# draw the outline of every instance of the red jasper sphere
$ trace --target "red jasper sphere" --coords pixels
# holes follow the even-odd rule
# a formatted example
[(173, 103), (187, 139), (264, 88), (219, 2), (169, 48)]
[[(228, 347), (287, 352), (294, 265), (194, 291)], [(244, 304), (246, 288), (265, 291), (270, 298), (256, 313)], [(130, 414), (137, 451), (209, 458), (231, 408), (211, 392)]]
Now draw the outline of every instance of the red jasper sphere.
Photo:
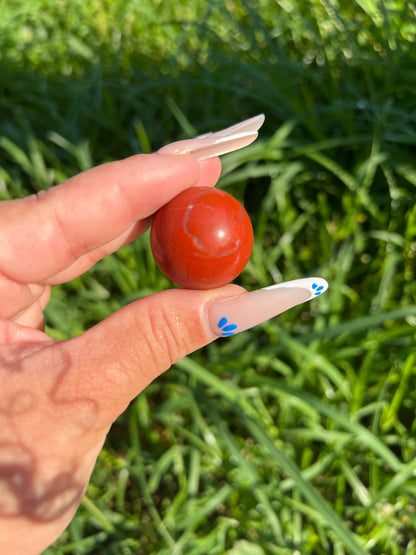
[(251, 255), (253, 243), (253, 230), (248, 214), (240, 203), (228, 193), (211, 187), (192, 187), (179, 194), (157, 212), (152, 225), (150, 237), (152, 252), (157, 264), (164, 274), (176, 283), (186, 288), (197, 289), (208, 289), (222, 286), (230, 282), (243, 270)]

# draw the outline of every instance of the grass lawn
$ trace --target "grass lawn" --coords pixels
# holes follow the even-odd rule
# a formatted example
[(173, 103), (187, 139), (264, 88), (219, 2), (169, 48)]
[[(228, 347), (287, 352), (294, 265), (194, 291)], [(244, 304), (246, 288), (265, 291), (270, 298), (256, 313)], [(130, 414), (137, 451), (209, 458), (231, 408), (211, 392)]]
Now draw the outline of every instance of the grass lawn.
[[(135, 400), (113, 426), (80, 509), (64, 535), (44, 554), (173, 555), (416, 554), (416, 276), (416, 96), (416, 4), (406, 0), (217, 0), (208, 2), (156, 0), (0, 0), (0, 200), (16, 198), (50, 187), (91, 166), (157, 148), (170, 141), (218, 129), (262, 112), (267, 116), (259, 140), (250, 147), (224, 157), (220, 185), (244, 202), (254, 225), (255, 243), (252, 259), (237, 281), (250, 290), (279, 281), (317, 275), (328, 279), (331, 288), (323, 297), (238, 336), (218, 341), (179, 362)], [(80, 279), (55, 288), (47, 313), (47, 331), (58, 340), (75, 336), (132, 300), (171, 286), (152, 260), (147, 235), (99, 263)]]

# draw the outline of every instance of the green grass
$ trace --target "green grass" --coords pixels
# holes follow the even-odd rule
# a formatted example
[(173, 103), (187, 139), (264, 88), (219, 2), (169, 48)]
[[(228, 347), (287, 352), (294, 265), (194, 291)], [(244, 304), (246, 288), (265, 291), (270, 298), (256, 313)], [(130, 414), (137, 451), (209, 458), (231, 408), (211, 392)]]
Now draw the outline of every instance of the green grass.
[[(245, 202), (255, 229), (254, 255), (238, 281), (249, 289), (311, 274), (328, 278), (331, 288), (322, 298), (243, 334), (217, 342), (183, 360), (140, 395), (113, 426), (78, 515), (47, 555), (84, 554), (230, 555), (411, 554), (416, 552), (416, 423), (415, 362), (416, 317), (415, 96), (416, 90), (415, 3), (402, 0), (235, 0), (204, 2), (69, 0), (65, 2), (1, 0), (0, 5), (0, 199), (16, 198), (48, 187), (92, 165), (158, 148), (169, 141), (220, 128), (264, 111), (267, 120), (258, 142), (224, 158), (220, 185)], [(171, 285), (155, 266), (145, 237), (101, 262), (88, 274), (55, 290), (47, 314), (48, 332), (59, 340), (79, 333), (130, 301)]]

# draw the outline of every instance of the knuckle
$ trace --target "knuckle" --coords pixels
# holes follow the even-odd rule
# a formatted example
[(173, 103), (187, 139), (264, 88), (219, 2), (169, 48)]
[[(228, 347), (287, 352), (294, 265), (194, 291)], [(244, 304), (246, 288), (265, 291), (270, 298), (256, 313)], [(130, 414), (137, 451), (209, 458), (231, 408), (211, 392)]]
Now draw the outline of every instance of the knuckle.
[(186, 327), (177, 313), (172, 307), (159, 305), (152, 305), (148, 310), (147, 319), (148, 325), (143, 327), (143, 322), (138, 324), (142, 326), (143, 332), (143, 341), (142, 345), (147, 352), (141, 353), (141, 357), (146, 360), (159, 370), (163, 370), (167, 369), (175, 362), (187, 354), (189, 342)]

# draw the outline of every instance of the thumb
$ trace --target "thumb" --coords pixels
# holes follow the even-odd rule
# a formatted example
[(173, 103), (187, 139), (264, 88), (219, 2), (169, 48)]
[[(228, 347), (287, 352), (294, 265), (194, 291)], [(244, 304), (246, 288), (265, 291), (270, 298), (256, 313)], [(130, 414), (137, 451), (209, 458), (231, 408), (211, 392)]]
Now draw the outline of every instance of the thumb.
[(177, 289), (160, 292), (126, 306), (80, 336), (54, 346), (67, 351), (59, 356), (60, 360), (70, 361), (59, 381), (59, 390), (54, 393), (61, 398), (93, 399), (96, 407), (96, 425), (107, 426), (124, 410), (131, 400), (159, 375), (181, 358), (220, 337), (229, 336), (254, 326), (296, 305), (310, 300), (324, 292), (328, 286), (324, 279), (316, 278), (305, 278), (268, 287), (248, 293), (239, 286), (231, 285), (207, 291)]

